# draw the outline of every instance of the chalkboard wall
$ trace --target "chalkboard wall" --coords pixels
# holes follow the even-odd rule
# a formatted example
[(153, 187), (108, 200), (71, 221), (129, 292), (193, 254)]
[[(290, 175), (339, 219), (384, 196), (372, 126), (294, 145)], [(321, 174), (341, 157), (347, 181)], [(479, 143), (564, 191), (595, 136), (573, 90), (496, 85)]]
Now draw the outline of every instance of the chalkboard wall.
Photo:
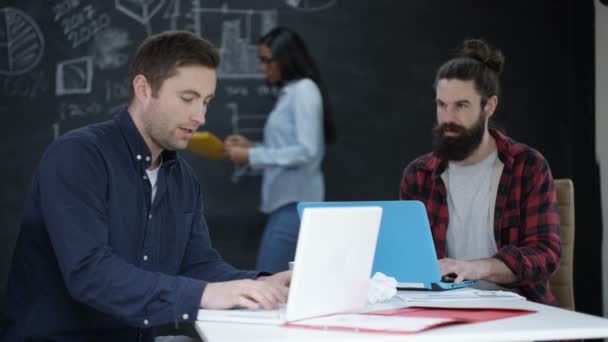
[[(128, 64), (134, 50), (146, 36), (169, 29), (190, 30), (214, 42), (222, 51), (223, 62), (219, 69), (217, 95), (208, 111), (206, 128), (222, 138), (235, 131), (260, 140), (264, 119), (273, 105), (275, 91), (267, 86), (257, 66), (257, 39), (275, 25), (289, 26), (301, 34), (319, 65), (335, 110), (339, 136), (337, 144), (330, 147), (325, 161), (327, 200), (397, 199), (401, 170), (411, 159), (430, 150), (430, 130), (435, 120), (432, 82), (435, 70), (464, 38), (483, 37), (501, 48), (506, 56), (503, 97), (496, 118), (512, 137), (534, 146), (548, 158), (556, 177), (572, 177), (572, 133), (567, 106), (560, 100), (569, 97), (565, 70), (568, 66), (568, 6), (566, 1), (452, 1), (430, 0), (402, 1), (305, 0), (227, 1), (201, 0), (98, 1), (86, 0), (3, 0), (0, 4), (0, 109), (3, 164), (0, 174), (0, 290), (3, 290), (26, 194), (37, 160), (53, 139), (71, 129), (110, 118), (113, 111), (125, 105), (129, 95)], [(181, 155), (189, 161), (201, 179), (205, 202), (205, 212), (214, 244), (227, 260), (240, 267), (252, 267), (265, 218), (258, 213), (260, 177), (225, 161), (208, 161), (186, 151)]]

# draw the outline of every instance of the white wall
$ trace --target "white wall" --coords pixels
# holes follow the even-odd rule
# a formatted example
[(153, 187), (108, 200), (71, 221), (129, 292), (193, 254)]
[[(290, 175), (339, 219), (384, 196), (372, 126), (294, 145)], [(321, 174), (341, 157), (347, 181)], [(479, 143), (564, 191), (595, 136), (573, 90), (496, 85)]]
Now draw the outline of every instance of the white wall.
[(602, 255), (603, 297), (604, 316), (608, 317), (608, 132), (608, 21), (608, 6), (601, 4), (599, 0), (595, 0), (595, 10), (596, 16), (595, 20), (596, 30), (596, 91), (595, 95), (596, 101), (596, 151), (600, 169), (603, 230)]

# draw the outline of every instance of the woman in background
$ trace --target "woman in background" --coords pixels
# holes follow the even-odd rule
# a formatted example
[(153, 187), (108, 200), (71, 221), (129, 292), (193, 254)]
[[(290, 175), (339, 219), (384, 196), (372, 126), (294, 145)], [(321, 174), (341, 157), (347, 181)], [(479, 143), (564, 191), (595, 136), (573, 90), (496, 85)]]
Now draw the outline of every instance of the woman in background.
[(296, 206), (299, 201), (322, 201), (324, 197), (324, 179), (321, 167), (326, 145), (335, 141), (335, 126), (326, 89), (322, 82), (316, 65), (308, 52), (303, 40), (294, 31), (279, 27), (272, 30), (261, 38), (258, 52), (262, 69), (270, 83), (280, 87), (278, 98), (265, 124), (263, 143), (254, 146), (246, 137), (239, 135), (229, 135), (225, 141), (227, 154), (234, 163), (239, 164), (249, 163), (253, 169), (263, 169), (261, 200), (261, 211), (269, 214), (268, 219), (258, 252), (256, 269), (270, 272), (278, 272), (288, 268), (288, 262), (294, 259), (299, 227), (299, 219)]

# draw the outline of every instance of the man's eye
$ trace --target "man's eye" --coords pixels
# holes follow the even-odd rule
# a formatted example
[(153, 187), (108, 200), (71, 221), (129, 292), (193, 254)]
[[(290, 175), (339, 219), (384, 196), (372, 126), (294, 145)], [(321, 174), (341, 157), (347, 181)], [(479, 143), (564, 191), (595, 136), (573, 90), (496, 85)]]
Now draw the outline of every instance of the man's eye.
[(181, 97), (181, 99), (185, 102), (189, 103), (193, 101), (193, 98)]

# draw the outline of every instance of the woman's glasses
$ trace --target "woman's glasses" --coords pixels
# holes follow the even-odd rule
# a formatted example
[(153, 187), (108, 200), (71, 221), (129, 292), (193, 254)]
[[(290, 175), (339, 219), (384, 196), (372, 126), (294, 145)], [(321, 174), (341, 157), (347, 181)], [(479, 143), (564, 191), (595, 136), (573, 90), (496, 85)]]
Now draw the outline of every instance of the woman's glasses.
[(264, 64), (268, 64), (274, 61), (275, 59), (273, 57), (259, 56), (259, 58), (260, 62)]

